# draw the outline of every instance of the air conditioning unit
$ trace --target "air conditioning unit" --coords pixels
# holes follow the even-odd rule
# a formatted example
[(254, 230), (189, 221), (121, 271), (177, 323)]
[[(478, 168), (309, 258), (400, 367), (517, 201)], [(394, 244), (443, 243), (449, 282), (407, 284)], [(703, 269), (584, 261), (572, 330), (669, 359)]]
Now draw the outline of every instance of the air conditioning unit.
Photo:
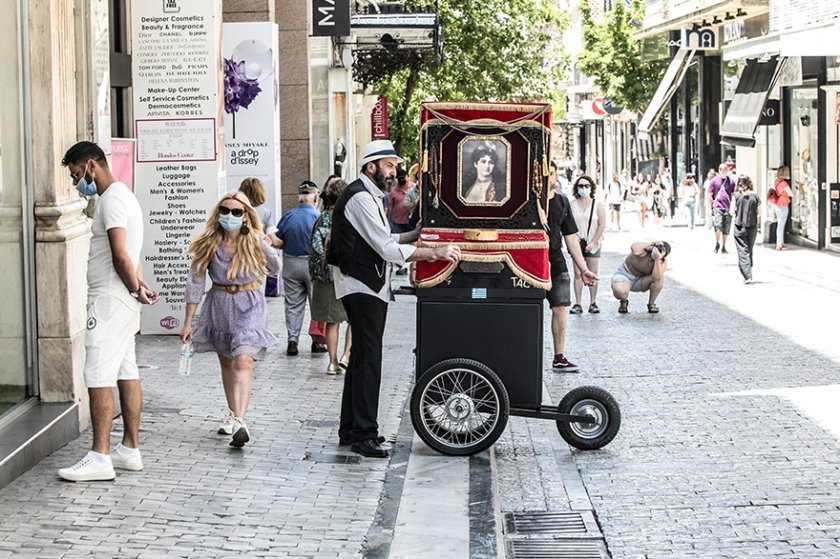
[(413, 14), (401, 13), (358, 14), (351, 16), (351, 33), (356, 37), (356, 49), (371, 49), (375, 48), (396, 49), (410, 49), (417, 50), (438, 48), (442, 30), (437, 15), (433, 13), (419, 13)]

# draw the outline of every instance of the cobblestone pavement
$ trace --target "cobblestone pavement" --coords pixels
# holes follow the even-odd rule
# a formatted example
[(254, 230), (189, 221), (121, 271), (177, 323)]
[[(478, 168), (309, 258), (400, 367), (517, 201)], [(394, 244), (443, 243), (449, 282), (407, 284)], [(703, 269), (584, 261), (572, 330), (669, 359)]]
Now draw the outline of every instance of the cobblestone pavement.
[[(58, 481), (56, 470), (77, 460), (89, 447), (90, 431), (50, 456), (0, 492), (0, 557), (472, 557), (497, 557), (510, 552), (510, 538), (503, 539), (503, 514), (526, 511), (574, 511), (595, 515), (611, 558), (840, 558), (840, 412), (840, 349), (830, 313), (840, 307), (840, 257), (795, 248), (783, 253), (756, 246), (756, 284), (742, 286), (733, 255), (713, 255), (710, 231), (668, 228), (608, 233), (601, 265), (600, 315), (569, 316), (568, 356), (582, 366), (579, 374), (544, 373), (548, 396), (556, 403), (572, 387), (593, 383), (610, 391), (622, 406), (623, 422), (618, 438), (599, 452), (570, 451), (551, 421), (513, 417), (493, 450), (468, 459), (438, 456), (414, 436), (405, 408), (413, 377), (414, 307), (412, 298), (400, 298), (389, 310), (380, 418), (383, 434), (396, 439), (391, 460), (360, 459), (335, 443), (342, 378), (325, 376), (326, 357), (310, 355), (305, 335), (300, 356), (286, 357), (282, 300), (270, 300), (271, 324), (283, 344), (257, 367), (249, 423), (254, 441), (239, 452), (214, 432), (225, 406), (214, 356), (198, 355), (191, 376), (176, 376), (178, 344), (174, 337), (138, 337), (138, 361), (157, 367), (144, 373), (145, 408), (141, 436), (146, 471), (118, 473), (116, 482), (77, 484)], [(607, 285), (630, 241), (661, 236), (674, 245), (659, 316), (645, 313), (645, 295), (633, 294), (628, 315), (619, 315)], [(551, 346), (545, 340), (545, 363), (550, 366)]]
[[(840, 410), (840, 349), (829, 309), (840, 309), (840, 257), (794, 247), (786, 253), (756, 246), (755, 285), (742, 285), (731, 238), (728, 255), (713, 255), (713, 234), (706, 229), (652, 228), (643, 232), (634, 227), (628, 232), (608, 232), (601, 265), (601, 287), (597, 297), (602, 314), (570, 316), (566, 354), (581, 366), (581, 374), (546, 373), (546, 381), (554, 402), (575, 385), (596, 384), (610, 391), (621, 405), (623, 421), (619, 436), (603, 450), (592, 452), (571, 451), (613, 558), (840, 558)], [(558, 437), (550, 424), (515, 418), (496, 448), (502, 512), (587, 509), (586, 501), (565, 500), (559, 471), (564, 461), (543, 438)], [(631, 294), (629, 315), (619, 315), (608, 280), (633, 241), (656, 237), (670, 241), (674, 247), (658, 316), (646, 313), (647, 294)]]
[[(144, 406), (140, 442), (145, 468), (141, 473), (119, 472), (116, 482), (69, 483), (58, 480), (55, 471), (80, 459), (90, 444), (90, 430), (0, 491), (4, 519), (0, 520), (0, 557), (337, 557), (355, 557), (370, 549), (366, 542), (382, 523), (376, 517), (388, 472), (403, 467), (396, 459), (407, 460), (410, 434), (397, 443), (393, 460), (364, 459), (352, 464), (359, 456), (337, 446), (337, 427), (343, 376), (327, 376), (325, 354), (310, 355), (308, 335), (302, 336), (300, 356), (286, 357), (282, 299), (269, 301), (272, 329), (283, 343), (263, 362), (257, 364), (249, 420), (252, 442), (239, 451), (228, 446), (229, 438), (215, 434), (219, 421), (226, 409), (215, 354), (196, 354), (191, 376), (177, 376), (179, 344), (176, 337), (138, 336), (138, 361), (158, 368), (143, 373)], [(413, 301), (404, 298), (391, 306), (388, 323), (380, 413), (381, 432), (393, 440), (398, 430), (413, 373)], [(121, 426), (117, 419), (111, 441), (116, 444)]]

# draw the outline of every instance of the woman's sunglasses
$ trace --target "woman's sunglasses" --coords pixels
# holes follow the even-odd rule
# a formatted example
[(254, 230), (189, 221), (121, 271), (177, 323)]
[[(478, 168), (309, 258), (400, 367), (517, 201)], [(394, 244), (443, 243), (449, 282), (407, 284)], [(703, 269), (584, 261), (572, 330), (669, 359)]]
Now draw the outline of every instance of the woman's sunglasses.
[(230, 208), (223, 206), (219, 206), (219, 213), (222, 215), (226, 215), (230, 214), (236, 217), (242, 217), (246, 211), (244, 209), (236, 208)]

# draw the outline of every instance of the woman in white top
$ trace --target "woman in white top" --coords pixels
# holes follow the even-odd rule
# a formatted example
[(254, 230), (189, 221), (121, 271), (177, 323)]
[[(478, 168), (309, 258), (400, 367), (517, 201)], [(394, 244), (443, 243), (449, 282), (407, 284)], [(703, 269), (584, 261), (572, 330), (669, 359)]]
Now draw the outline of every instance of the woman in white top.
[[(597, 275), (601, 249), (601, 243), (606, 224), (604, 204), (595, 200), (596, 185), (590, 177), (582, 174), (575, 182), (573, 188), (573, 198), (570, 203), (572, 214), (577, 226), (583, 252), (588, 269)], [(575, 303), (570, 310), (570, 314), (582, 314), (581, 306), (583, 283), (579, 269), (575, 269), (574, 287), (575, 297)], [(596, 303), (597, 282), (589, 287), (590, 297), (589, 313), (598, 313), (599, 309)]]

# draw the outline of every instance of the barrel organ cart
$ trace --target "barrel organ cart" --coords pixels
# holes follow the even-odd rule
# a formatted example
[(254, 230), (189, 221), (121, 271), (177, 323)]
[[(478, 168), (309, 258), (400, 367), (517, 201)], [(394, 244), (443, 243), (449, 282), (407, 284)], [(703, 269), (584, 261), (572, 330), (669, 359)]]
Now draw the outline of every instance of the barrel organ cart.
[(461, 262), (418, 262), (411, 278), (417, 298), (416, 382), (411, 395), (410, 409), (413, 426), (425, 444), (446, 455), (473, 455), (491, 446), (503, 432), (510, 415), (555, 420), (562, 439), (578, 449), (597, 449), (609, 443), (619, 431), (621, 418), (618, 404), (608, 392), (595, 386), (574, 387), (556, 406), (543, 404), (543, 310), (546, 290), (550, 288), (547, 225), (548, 158), (550, 142), (550, 106), (543, 104), (426, 102), (421, 106), (421, 142), (422, 164), (421, 197), (422, 226), (419, 246), (432, 247), (453, 243), (461, 247)]

